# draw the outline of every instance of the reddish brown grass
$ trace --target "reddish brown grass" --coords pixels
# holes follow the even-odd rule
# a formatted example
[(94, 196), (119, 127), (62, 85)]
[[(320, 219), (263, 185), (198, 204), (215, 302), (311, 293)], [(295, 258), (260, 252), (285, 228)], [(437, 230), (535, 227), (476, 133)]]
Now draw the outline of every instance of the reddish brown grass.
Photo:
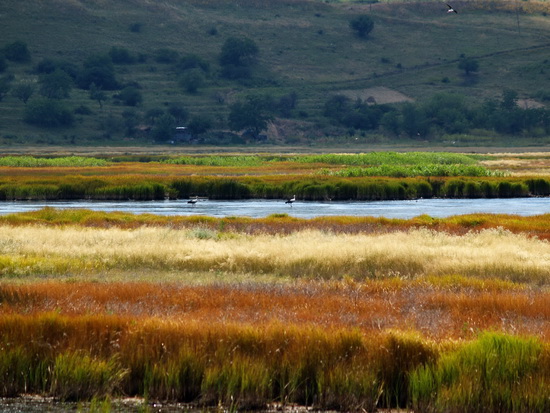
[(362, 283), (346, 280), (340, 282), (317, 283), (305, 282), (283, 286), (249, 284), (238, 286), (221, 285), (192, 287), (169, 284), (137, 283), (71, 283), (49, 282), (26, 285), (1, 285), (0, 290), (0, 314), (42, 314), (54, 311), (72, 317), (81, 317), (90, 314), (145, 320), (160, 318), (189, 323), (252, 326), (279, 324), (316, 327), (329, 330), (356, 328), (366, 333), (382, 332), (389, 330), (417, 330), (427, 337), (438, 340), (453, 338), (470, 338), (479, 331), (488, 329), (516, 333), (536, 335), (550, 342), (550, 291), (514, 287), (504, 288), (501, 282), (486, 281), (482, 287), (456, 284), (452, 287), (443, 287), (422, 281), (412, 282), (390, 280)]

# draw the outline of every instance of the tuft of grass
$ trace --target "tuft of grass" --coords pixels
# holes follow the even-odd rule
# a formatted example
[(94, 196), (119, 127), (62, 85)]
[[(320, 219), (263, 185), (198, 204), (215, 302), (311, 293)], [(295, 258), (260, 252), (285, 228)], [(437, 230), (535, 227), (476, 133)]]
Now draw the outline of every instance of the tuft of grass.
[(50, 394), (59, 399), (65, 401), (90, 400), (94, 398), (99, 398), (108, 396), (116, 393), (128, 372), (122, 368), (115, 356), (108, 360), (95, 359), (84, 353), (77, 352), (60, 353), (55, 359), (52, 370)]
[(411, 375), (411, 398), (414, 409), (420, 411), (443, 412), (451, 411), (474, 412), (544, 412), (550, 408), (550, 395), (548, 351), (539, 340), (486, 332), (476, 340), (463, 346), (456, 351), (442, 356), (437, 362), (420, 367)]

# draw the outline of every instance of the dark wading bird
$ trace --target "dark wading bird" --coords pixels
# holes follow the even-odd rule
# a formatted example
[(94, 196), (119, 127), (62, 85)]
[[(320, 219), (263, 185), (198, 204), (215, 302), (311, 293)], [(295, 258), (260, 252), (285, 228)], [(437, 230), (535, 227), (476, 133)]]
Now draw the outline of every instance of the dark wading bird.
[(198, 196), (194, 196), (196, 197), (189, 200), (188, 201), (187, 203), (189, 204), (193, 204), (193, 205), (197, 203), (199, 197)]
[(294, 194), (293, 198), (288, 199), (285, 203), (286, 204), (290, 204), (291, 208), (292, 206), (292, 204), (296, 199)]
[(448, 6), (448, 10), (447, 13), (458, 13), (451, 5), (447, 4), (446, 5)]

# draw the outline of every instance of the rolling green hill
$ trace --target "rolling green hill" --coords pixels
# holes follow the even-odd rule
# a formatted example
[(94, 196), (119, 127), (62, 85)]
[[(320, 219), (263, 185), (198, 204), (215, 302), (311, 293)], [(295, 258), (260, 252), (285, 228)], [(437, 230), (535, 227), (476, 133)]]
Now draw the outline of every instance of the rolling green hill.
[[(349, 1), (283, 0), (164, 0), (27, 0), (0, 2), (0, 49), (17, 41), (25, 42), (32, 60), (23, 64), (6, 59), (7, 67), (0, 75), (10, 85), (0, 102), (0, 144), (41, 143), (108, 143), (130, 138), (139, 142), (150, 142), (151, 138), (142, 129), (155, 123), (154, 118), (174, 104), (182, 106), (190, 113), (185, 122), (198, 118), (210, 120), (210, 130), (229, 130), (227, 121), (230, 105), (252, 94), (268, 94), (274, 101), (286, 96), (295, 96), (296, 104), (283, 120), (279, 115), (268, 132), (271, 140), (278, 143), (291, 143), (346, 133), (348, 129), (332, 125), (322, 114), (329, 95), (341, 94), (377, 103), (422, 102), (441, 92), (464, 95), (468, 105), (479, 104), (489, 97), (499, 99), (505, 88), (516, 90), (520, 104), (544, 104), (550, 93), (550, 5), (541, 1), (457, 1), (452, 4), (460, 13), (447, 13), (447, 6), (441, 1), (388, 1), (369, 4)], [(106, 100), (101, 105), (90, 99), (89, 92), (74, 85), (63, 103), (70, 111), (78, 108), (73, 125), (50, 128), (33, 126), (23, 121), (27, 105), (38, 98), (40, 89), (37, 66), (46, 59), (82, 70), (84, 61), (93, 55), (106, 55), (114, 48), (128, 53), (132, 61), (113, 65), (119, 85), (137, 87), (143, 99), (137, 106), (129, 106), (114, 98), (121, 90), (105, 90)], [(234, 80), (220, 76), (219, 55), (225, 41), (231, 37), (253, 39), (260, 52), (250, 78)], [(182, 85), (183, 69), (177, 67), (180, 58), (193, 54), (209, 66), (196, 93), (188, 93)], [(363, 14), (369, 15), (374, 20), (374, 30), (364, 39), (357, 37), (348, 25), (352, 19)], [(34, 94), (25, 105), (12, 91), (20, 84), (33, 84)], [(480, 69), (468, 76), (457, 66), (461, 57), (476, 59)], [(165, 63), (162, 59), (168, 52), (175, 63)]]

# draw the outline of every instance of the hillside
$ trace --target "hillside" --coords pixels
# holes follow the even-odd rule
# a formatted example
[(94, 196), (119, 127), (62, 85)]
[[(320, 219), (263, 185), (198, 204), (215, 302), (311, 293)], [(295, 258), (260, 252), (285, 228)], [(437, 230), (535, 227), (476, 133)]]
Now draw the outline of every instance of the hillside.
[[(460, 13), (448, 13), (445, 3), (437, 1), (410, 2), (392, 1), (369, 4), (342, 1), (286, 0), (242, 0), (238, 1), (168, 0), (160, 2), (145, 0), (27, 0), (23, 2), (1, 2), (0, 7), (0, 48), (18, 41), (26, 44), (30, 53), (30, 62), (6, 61), (7, 66), (0, 76), (8, 86), (0, 103), (0, 145), (12, 145), (24, 143), (69, 144), (109, 143), (126, 141), (148, 143), (153, 141), (147, 131), (172, 107), (183, 108), (186, 113), (174, 121), (179, 125), (207, 121), (209, 131), (229, 131), (228, 116), (232, 104), (252, 95), (267, 95), (288, 110), (272, 112), (268, 140), (279, 144), (327, 140), (327, 136), (350, 135), (350, 128), (335, 124), (324, 115), (324, 106), (330, 96), (339, 94), (371, 103), (399, 105), (400, 101), (423, 102), (442, 92), (463, 95), (467, 105), (477, 105), (489, 98), (500, 99), (505, 88), (517, 92), (517, 103), (543, 106), (549, 98), (550, 5), (536, 1), (457, 1), (452, 4)], [(106, 99), (99, 101), (90, 100), (90, 92), (75, 83), (62, 103), (75, 115), (72, 125), (52, 127), (37, 126), (23, 120), (29, 104), (38, 99), (42, 85), (38, 65), (47, 61), (82, 72), (84, 63), (92, 56), (108, 56), (122, 52), (122, 59), (113, 65), (118, 87), (112, 90), (103, 90)], [(260, 50), (249, 77), (235, 79), (224, 75), (218, 59), (225, 42), (231, 37), (252, 39)], [(350, 29), (349, 22), (364, 13), (372, 18), (375, 27), (365, 39), (360, 38)], [(187, 91), (185, 85), (190, 72), (181, 61), (190, 55), (207, 69), (192, 68), (201, 80), (196, 91)], [(356, 128), (355, 135), (358, 140), (398, 139), (380, 128), (366, 131)], [(137, 89), (142, 99), (135, 105), (128, 105), (119, 95), (124, 86)], [(475, 59), (480, 68), (468, 76), (458, 66), (461, 57)], [(13, 91), (21, 84), (33, 85), (33, 94), (26, 104)], [(548, 145), (547, 130), (522, 134)], [(240, 143), (236, 136), (217, 134), (212, 143)], [(485, 144), (495, 138), (482, 130)]]

